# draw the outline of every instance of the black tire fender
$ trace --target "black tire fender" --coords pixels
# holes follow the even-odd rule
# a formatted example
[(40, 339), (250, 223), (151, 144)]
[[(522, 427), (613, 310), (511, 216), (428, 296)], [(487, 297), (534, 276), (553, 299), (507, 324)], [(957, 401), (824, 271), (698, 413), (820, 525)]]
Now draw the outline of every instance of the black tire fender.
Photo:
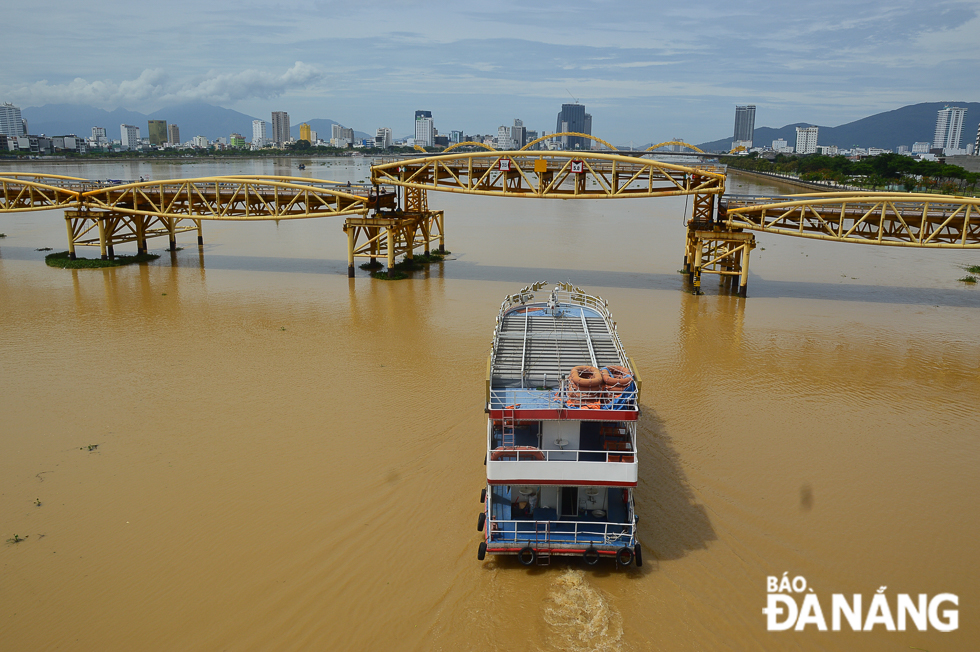
[(487, 546), (486, 542), (482, 542), (479, 544), (478, 555), (478, 560), (482, 561), (485, 559), (487, 551)]
[(484, 487), (481, 491), (480, 503), (482, 504), (486, 502), (486, 488)]
[(634, 547), (634, 555), (635, 563), (637, 567), (642, 567), (642, 553), (640, 543), (636, 543)]
[(486, 521), (486, 512), (480, 512), (478, 519), (478, 526), (477, 528), (481, 533), (484, 529)]
[(526, 546), (519, 551), (517, 555), (518, 561), (525, 566), (530, 566), (536, 561), (536, 552), (530, 546)]
[(627, 546), (618, 549), (616, 553), (616, 559), (617, 563), (623, 566), (629, 566), (633, 559), (633, 551)]
[(583, 552), (583, 560), (587, 565), (592, 566), (596, 565), (600, 558), (599, 551), (593, 546), (591, 546)]

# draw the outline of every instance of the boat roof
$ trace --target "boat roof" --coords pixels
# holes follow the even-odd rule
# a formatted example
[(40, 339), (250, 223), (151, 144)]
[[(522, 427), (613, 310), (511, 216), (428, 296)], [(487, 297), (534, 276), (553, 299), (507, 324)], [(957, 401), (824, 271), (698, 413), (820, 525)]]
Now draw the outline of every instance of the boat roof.
[(547, 289), (543, 281), (525, 288), (519, 293), (507, 297), (501, 307), (494, 336), (490, 367), (490, 388), (554, 388), (575, 366), (586, 365), (600, 368), (612, 365), (630, 367), (605, 301), (568, 284), (560, 284)]

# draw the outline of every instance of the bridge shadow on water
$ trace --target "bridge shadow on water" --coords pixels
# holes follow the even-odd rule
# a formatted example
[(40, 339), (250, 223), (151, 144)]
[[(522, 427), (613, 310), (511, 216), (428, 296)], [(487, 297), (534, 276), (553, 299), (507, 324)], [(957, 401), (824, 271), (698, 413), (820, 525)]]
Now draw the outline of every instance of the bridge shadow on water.
[[(513, 283), (520, 286), (539, 280), (572, 282), (577, 285), (595, 288), (646, 289), (690, 292), (692, 288), (685, 275), (678, 273), (623, 272), (580, 269), (550, 269), (526, 267), (486, 265), (458, 259), (450, 259), (413, 273), (415, 279), (435, 278)], [(762, 279), (750, 273), (748, 298), (783, 298), (907, 305), (926, 305), (950, 307), (980, 307), (980, 294), (971, 288), (951, 289)], [(160, 259), (150, 265), (165, 266), (175, 264), (182, 268), (202, 267), (208, 270), (217, 270), (311, 274), (347, 274), (347, 260), (226, 255), (205, 251), (202, 257), (196, 247), (188, 247), (174, 258), (164, 249)], [(26, 247), (0, 246), (0, 259), (43, 261), (44, 253)], [(708, 296), (728, 293), (720, 289), (716, 277), (708, 275), (702, 278), (702, 290)], [(358, 270), (358, 278), (366, 278), (367, 274)]]

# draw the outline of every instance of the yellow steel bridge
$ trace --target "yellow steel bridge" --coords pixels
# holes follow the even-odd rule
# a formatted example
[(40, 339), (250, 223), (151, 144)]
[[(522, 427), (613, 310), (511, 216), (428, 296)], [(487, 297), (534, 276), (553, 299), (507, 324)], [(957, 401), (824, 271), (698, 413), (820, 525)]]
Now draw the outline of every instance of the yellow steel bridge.
[[(690, 195), (694, 201), (687, 232), (684, 265), (699, 292), (701, 274), (719, 274), (746, 296), (749, 253), (755, 246), (755, 232), (871, 245), (961, 249), (980, 248), (980, 198), (898, 193), (834, 192), (772, 197), (725, 195), (725, 169), (711, 163), (684, 165), (662, 162), (643, 152), (617, 152), (607, 142), (588, 136), (606, 145), (610, 151), (538, 151), (528, 150), (498, 151), (479, 143), (460, 144), (485, 148), (477, 151), (448, 151), (405, 159), (382, 160), (372, 166), (371, 186), (352, 186), (330, 181), (284, 176), (228, 176), (121, 183), (42, 174), (0, 173), (0, 212), (63, 209), (72, 258), (77, 246), (99, 246), (103, 258), (114, 256), (114, 245), (135, 241), (139, 252), (145, 252), (147, 238), (167, 236), (174, 250), (177, 233), (194, 231), (203, 245), (202, 220), (249, 221), (343, 217), (347, 237), (349, 274), (353, 276), (355, 258), (387, 259), (389, 271), (399, 254), (410, 258), (419, 247), (427, 254), (434, 243), (445, 250), (444, 213), (428, 210), (428, 191), (503, 197), (581, 199), (647, 198)], [(662, 145), (694, 146), (672, 141)]]

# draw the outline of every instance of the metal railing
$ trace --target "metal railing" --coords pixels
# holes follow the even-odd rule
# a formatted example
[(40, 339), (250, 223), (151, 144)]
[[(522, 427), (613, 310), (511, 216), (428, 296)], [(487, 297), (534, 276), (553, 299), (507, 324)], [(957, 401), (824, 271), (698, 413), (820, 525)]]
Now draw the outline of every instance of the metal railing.
[(523, 410), (532, 410), (587, 409), (599, 411), (606, 410), (637, 410), (637, 391), (634, 384), (633, 389), (610, 389), (583, 391), (573, 387), (566, 379), (560, 379), (558, 388), (542, 389), (499, 388), (490, 390), (490, 409)]
[(494, 421), (488, 418), (487, 427), (487, 441), (488, 463), (498, 461), (575, 462), (614, 463), (638, 464), (638, 459), (636, 441), (635, 422), (629, 422), (622, 428), (625, 432), (614, 435), (627, 438), (622, 443), (625, 448), (617, 450), (549, 449), (533, 447), (507, 446), (494, 446)]
[[(498, 520), (492, 519), (488, 523), (489, 531), (488, 541), (491, 543), (512, 541), (516, 543), (531, 542), (541, 544), (549, 543), (591, 545), (633, 545), (636, 526), (631, 523), (565, 521), (508, 520)], [(513, 525), (512, 530), (508, 526)]]

